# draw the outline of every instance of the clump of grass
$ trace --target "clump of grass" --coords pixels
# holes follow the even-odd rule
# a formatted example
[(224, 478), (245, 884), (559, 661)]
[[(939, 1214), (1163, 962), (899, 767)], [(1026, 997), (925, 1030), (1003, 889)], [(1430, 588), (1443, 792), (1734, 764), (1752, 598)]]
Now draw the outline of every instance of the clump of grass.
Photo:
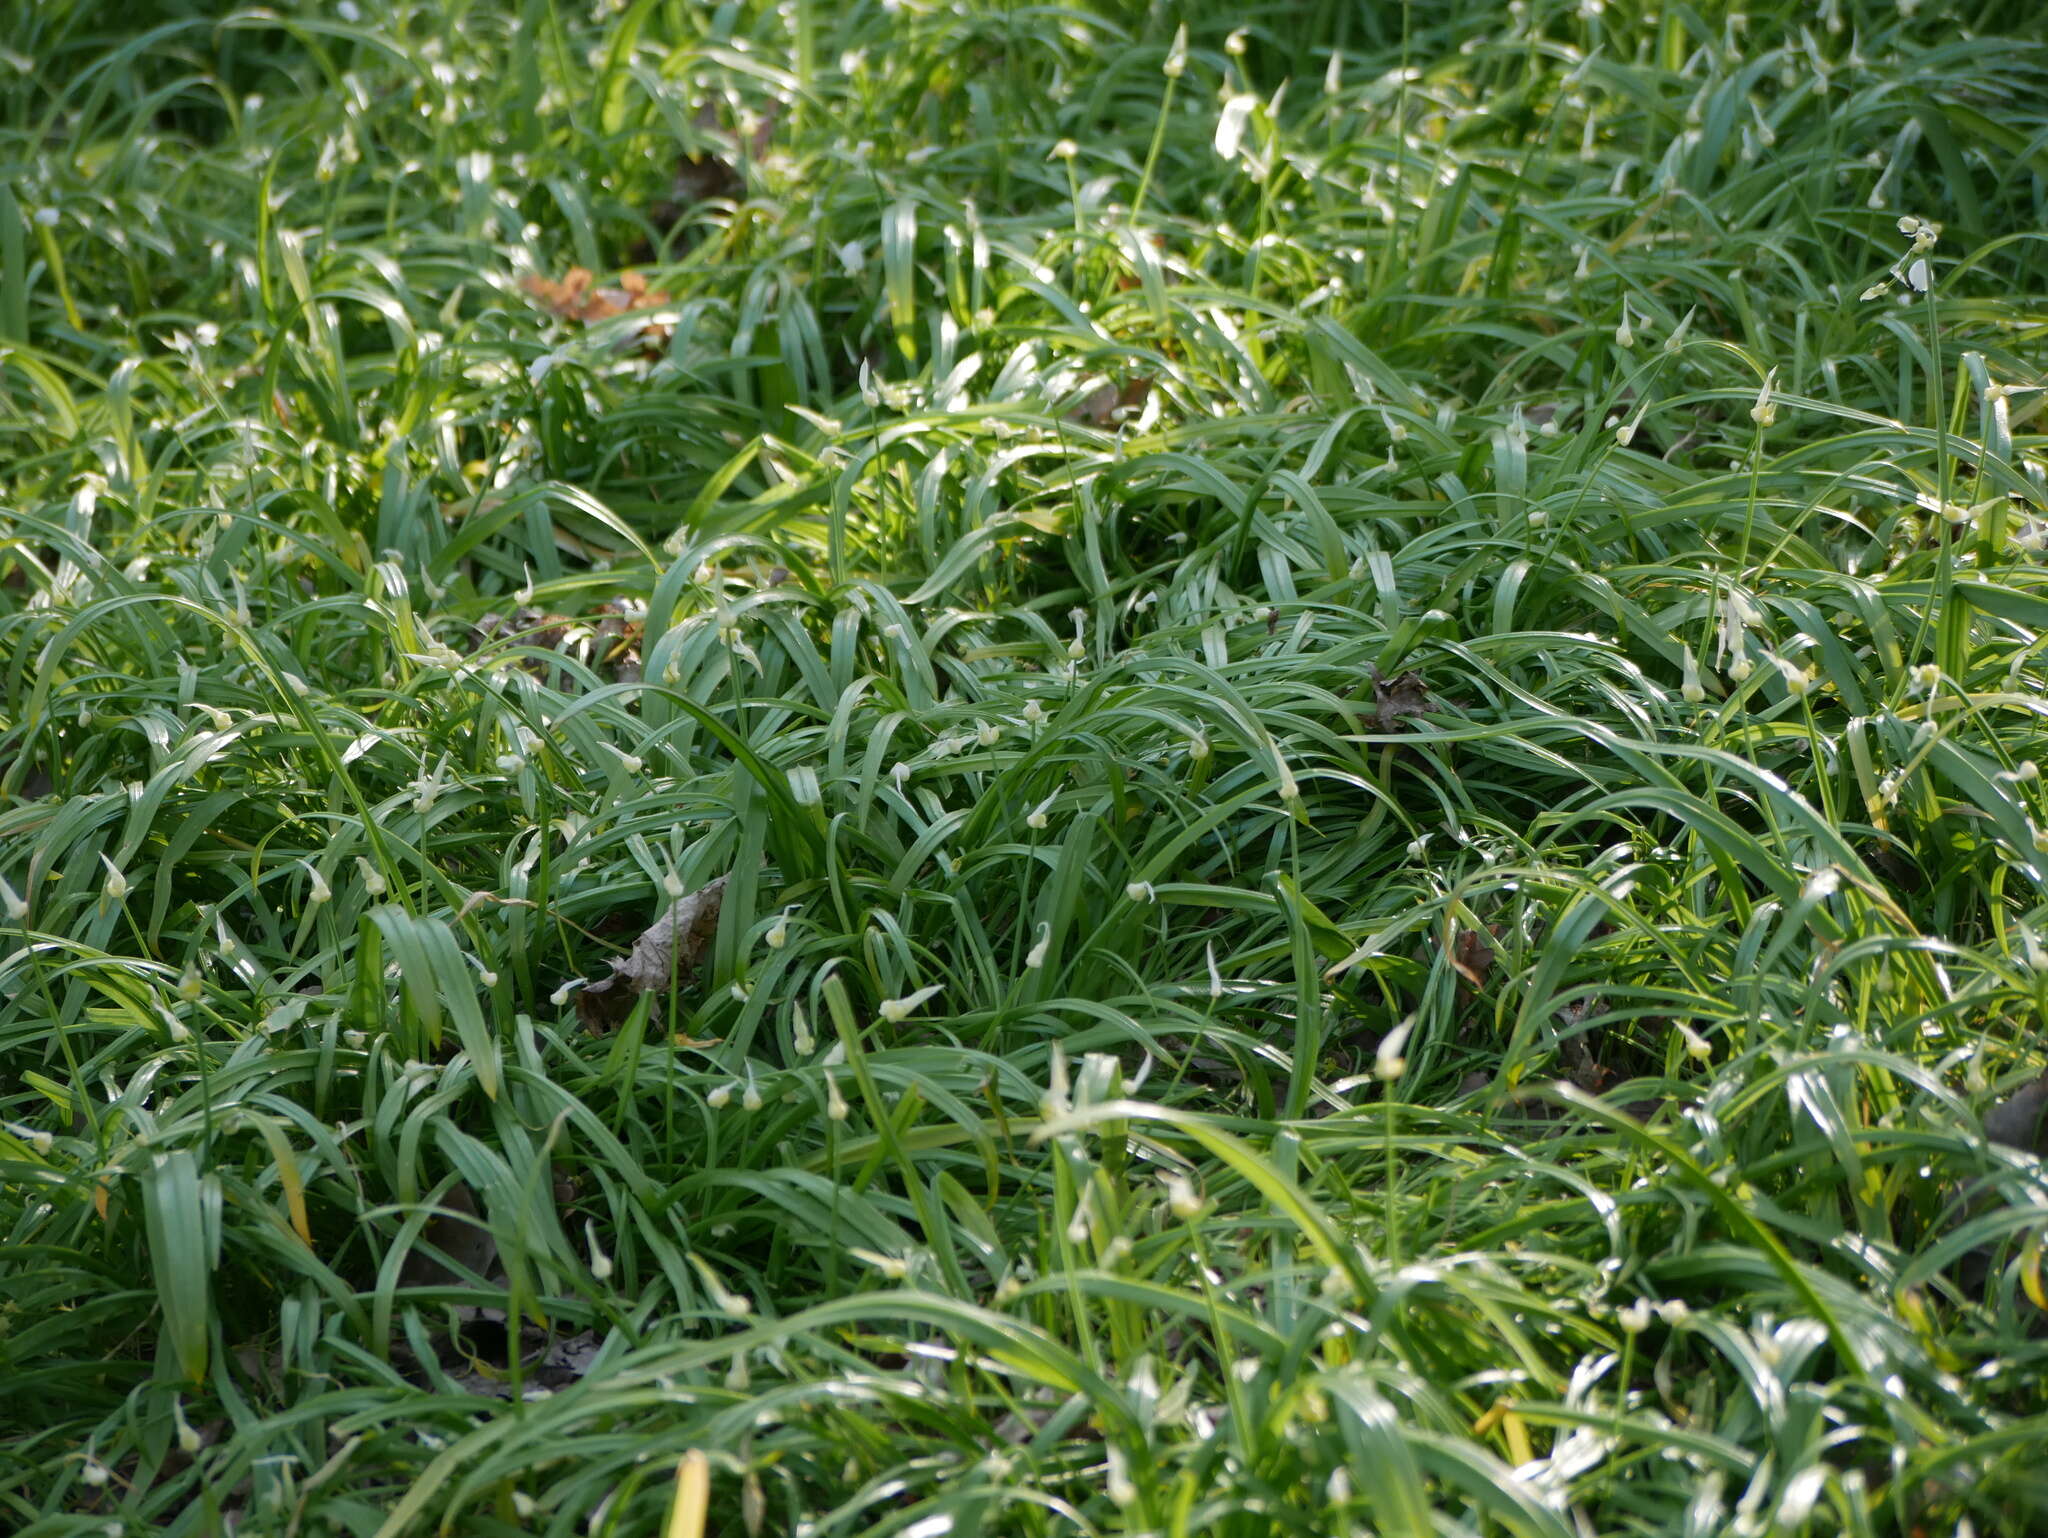
[[(654, 1533), (686, 1502), (745, 1532), (1515, 1533), (2024, 1531), (2041, 1516), (2041, 1144), (2023, 1113), (2043, 1062), (2043, 440), (2043, 51), (2015, 10), (1973, 19), (1834, 5), (1718, 19), (1623, 1), (1349, 14), (887, 7), (453, 7), (359, 3), (283, 14), (38, 6), (0, 74), (0, 426), (9, 470), (0, 556), (0, 1425), (0, 1509), (17, 1532)], [(600, 1032), (576, 998), (663, 911), (722, 877), (716, 928), (679, 979)]]

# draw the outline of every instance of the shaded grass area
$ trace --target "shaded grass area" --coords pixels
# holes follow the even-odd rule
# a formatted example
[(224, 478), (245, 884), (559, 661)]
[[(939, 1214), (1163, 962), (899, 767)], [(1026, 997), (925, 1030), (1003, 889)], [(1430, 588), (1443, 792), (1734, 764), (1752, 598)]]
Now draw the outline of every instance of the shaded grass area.
[[(2020, 1533), (2043, 1520), (2042, 827), (2048, 51), (2024, 6), (1958, 17), (1843, 3), (1725, 15), (1634, 2), (1160, 12), (1135, 6), (356, 4), (274, 12), (74, 3), (13, 19), (0, 65), (0, 1176), (0, 1523), (22, 1533), (659, 1533), (686, 1448), (711, 1456), (710, 1532), (1271, 1534)], [(722, 877), (715, 917), (669, 960), (675, 986), (591, 993), (651, 921)]]

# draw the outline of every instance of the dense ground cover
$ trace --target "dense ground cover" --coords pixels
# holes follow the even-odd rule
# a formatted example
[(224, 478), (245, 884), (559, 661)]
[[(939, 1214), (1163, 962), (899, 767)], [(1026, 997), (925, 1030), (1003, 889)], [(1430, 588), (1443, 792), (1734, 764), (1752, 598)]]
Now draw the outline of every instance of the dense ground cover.
[[(404, 3), (250, 10), (49, 0), (8, 14), (0, 90), (0, 1526), (19, 1533), (652, 1534), (696, 1507), (682, 1453), (709, 1456), (709, 1532), (844, 1534), (2020, 1533), (2048, 1519), (2042, 1331), (2044, 856), (2048, 56), (2030, 7), (1571, 5), (1153, 10), (1127, 5)], [(670, 946), (604, 988), (644, 927), (694, 893)]]

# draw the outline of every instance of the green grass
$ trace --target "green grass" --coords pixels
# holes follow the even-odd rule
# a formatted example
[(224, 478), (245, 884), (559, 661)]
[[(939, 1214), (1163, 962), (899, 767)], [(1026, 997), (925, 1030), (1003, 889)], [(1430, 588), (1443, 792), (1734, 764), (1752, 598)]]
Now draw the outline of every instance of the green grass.
[[(0, 99), (0, 1529), (23, 1534), (676, 1534), (681, 1454), (708, 1454), (710, 1534), (1570, 1535), (2028, 1533), (2048, 1522), (2043, 1150), (1988, 1141), (1981, 1118), (2043, 1072), (2047, 996), (2048, 54), (2033, 7), (1571, 5), (1031, 6), (417, 0), (222, 12), (193, 0), (48, 0), (9, 14)], [(599, 1032), (574, 998), (675, 898), (724, 876), (721, 916), (696, 974)], [(528, 291), (576, 267), (645, 273), (653, 307), (583, 324)]]

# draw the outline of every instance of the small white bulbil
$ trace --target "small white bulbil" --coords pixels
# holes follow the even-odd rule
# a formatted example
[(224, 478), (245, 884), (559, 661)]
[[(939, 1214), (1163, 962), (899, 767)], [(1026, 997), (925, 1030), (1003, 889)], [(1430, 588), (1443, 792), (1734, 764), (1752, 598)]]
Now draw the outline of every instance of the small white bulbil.
[(1183, 1221), (1191, 1221), (1201, 1216), (1205, 1208), (1205, 1204), (1188, 1177), (1176, 1172), (1163, 1175), (1162, 1180), (1166, 1190), (1169, 1209), (1174, 1216)]
[(883, 1020), (890, 1023), (899, 1023), (905, 1020), (923, 1004), (941, 992), (940, 985), (929, 985), (907, 996), (882, 1000), (878, 1008), (878, 1013)]

